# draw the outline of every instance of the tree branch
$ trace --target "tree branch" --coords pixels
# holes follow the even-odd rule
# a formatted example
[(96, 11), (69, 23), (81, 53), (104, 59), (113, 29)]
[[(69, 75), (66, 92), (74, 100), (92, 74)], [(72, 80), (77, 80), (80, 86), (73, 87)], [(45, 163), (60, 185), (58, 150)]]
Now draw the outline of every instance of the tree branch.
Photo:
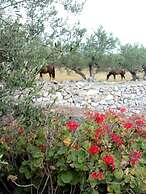
[(84, 73), (83, 73), (79, 70), (75, 68), (71, 68), (71, 70), (72, 70), (76, 73), (80, 75), (85, 81), (86, 79), (86, 77)]
[(11, 180), (16, 186), (25, 188), (30, 187), (34, 187), (36, 190), (37, 188), (34, 184), (22, 185), (21, 185), (17, 183), (13, 180), (11, 178)]

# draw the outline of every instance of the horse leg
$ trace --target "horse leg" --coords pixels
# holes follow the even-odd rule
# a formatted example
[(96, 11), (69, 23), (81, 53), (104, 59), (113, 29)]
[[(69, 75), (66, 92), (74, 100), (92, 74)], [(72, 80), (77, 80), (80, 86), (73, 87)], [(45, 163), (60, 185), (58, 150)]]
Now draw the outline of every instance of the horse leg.
[(125, 78), (124, 74), (121, 74), (121, 79), (122, 81), (124, 77), (125, 80)]
[(49, 73), (50, 79), (51, 82), (51, 73)]
[(107, 80), (108, 80), (110, 76), (110, 72), (108, 75), (107, 73)]

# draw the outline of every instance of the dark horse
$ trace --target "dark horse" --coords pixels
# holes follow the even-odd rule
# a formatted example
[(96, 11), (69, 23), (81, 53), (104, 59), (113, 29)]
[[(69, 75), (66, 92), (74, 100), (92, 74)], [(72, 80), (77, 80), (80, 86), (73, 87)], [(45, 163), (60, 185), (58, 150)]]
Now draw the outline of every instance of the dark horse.
[(40, 73), (40, 77), (42, 78), (42, 74), (44, 74), (49, 73), (50, 79), (51, 81), (51, 77), (53, 79), (55, 79), (55, 68), (53, 64), (49, 64), (45, 66), (41, 68), (41, 69), (39, 73)]
[(116, 75), (121, 75), (121, 79), (123, 79), (124, 78), (125, 80), (125, 72), (126, 74), (125, 70), (121, 69), (122, 70), (113, 70), (109, 71), (109, 73), (107, 75), (107, 81), (112, 74), (114, 78), (115, 79), (116, 79)]

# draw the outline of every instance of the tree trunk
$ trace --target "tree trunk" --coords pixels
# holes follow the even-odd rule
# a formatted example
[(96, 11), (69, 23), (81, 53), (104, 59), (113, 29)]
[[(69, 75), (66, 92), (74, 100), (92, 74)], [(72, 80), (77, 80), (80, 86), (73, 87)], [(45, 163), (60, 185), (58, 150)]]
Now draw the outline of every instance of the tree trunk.
[(72, 69), (73, 71), (78, 74), (85, 80), (86, 80), (86, 78), (85, 74), (80, 71), (79, 69), (73, 68)]
[(139, 78), (136, 73), (136, 71), (130, 70), (128, 71), (131, 73), (132, 77), (132, 81), (140, 80), (139, 79)]

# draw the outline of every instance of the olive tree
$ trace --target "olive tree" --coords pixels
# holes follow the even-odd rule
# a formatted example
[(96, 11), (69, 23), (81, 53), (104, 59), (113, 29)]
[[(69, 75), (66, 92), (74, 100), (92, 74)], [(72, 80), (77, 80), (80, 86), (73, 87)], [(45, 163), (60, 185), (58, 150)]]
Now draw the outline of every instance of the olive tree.
[(19, 89), (23, 90), (27, 87), (32, 88), (35, 83), (36, 75), (41, 67), (47, 63), (57, 63), (62, 55), (69, 50), (73, 49), (77, 46), (75, 37), (78, 36), (78, 28), (74, 27), (70, 32), (67, 18), (61, 17), (59, 12), (60, 8), (65, 12), (69, 12), (72, 14), (78, 14), (82, 9), (85, 0), (79, 2), (79, 3), (75, 0), (41, 0), (2, 0), (0, 7), (0, 74), (0, 79), (4, 86), (1, 95), (2, 100), (5, 100), (2, 105), (9, 105), (5, 107), (12, 107), (9, 103), (7, 97), (13, 95), (14, 92)]

